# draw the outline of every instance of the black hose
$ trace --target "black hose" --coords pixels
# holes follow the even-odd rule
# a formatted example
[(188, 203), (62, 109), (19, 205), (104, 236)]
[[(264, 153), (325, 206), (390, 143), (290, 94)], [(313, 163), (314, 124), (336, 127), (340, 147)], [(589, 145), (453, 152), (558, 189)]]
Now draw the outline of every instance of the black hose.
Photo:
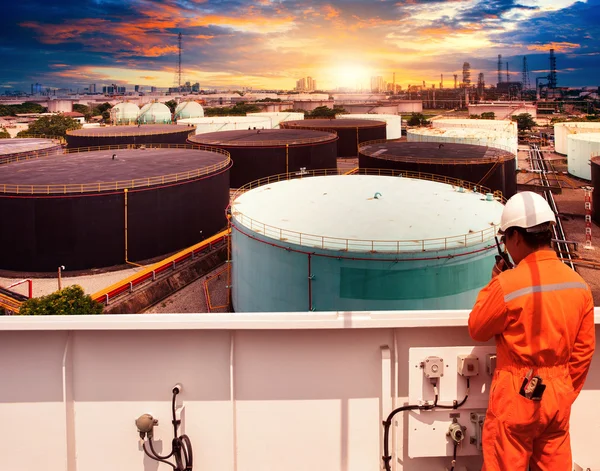
[(453, 456), (452, 467), (451, 465), (450, 471), (454, 471), (455, 467), (457, 452), (458, 442), (455, 441), (454, 443)]
[[(151, 459), (167, 464), (172, 467), (174, 471), (177, 471), (176, 466), (165, 459), (160, 458), (148, 452), (146, 448), (146, 444), (144, 441), (143, 445), (143, 449), (146, 455), (150, 457)], [(151, 448), (152, 450), (152, 444), (151, 446), (150, 444)], [(149, 442), (151, 443), (150, 439)]]
[[(456, 409), (464, 405), (469, 395), (470, 383), (470, 378), (466, 377), (467, 385), (467, 393), (461, 402), (454, 401), (453, 405), (440, 405), (437, 403), (438, 399), (437, 393), (432, 404), (422, 405), (408, 405), (399, 407), (391, 412), (383, 423), (384, 429), (384, 456), (382, 457), (386, 471), (391, 471), (390, 462), (392, 457), (389, 453), (389, 429), (390, 429), (393, 417), (398, 413), (406, 411), (417, 410), (431, 410), (436, 408), (447, 409)], [(455, 455), (456, 453), (456, 442), (455, 444)]]
[[(148, 440), (150, 451), (146, 450), (146, 443), (143, 444), (143, 448), (146, 455), (155, 460), (170, 465), (176, 471), (192, 471), (193, 463), (193, 454), (191, 441), (187, 435), (177, 436), (180, 422), (176, 417), (176, 397), (179, 392), (179, 389), (174, 389), (173, 394), (171, 407), (172, 411), (172, 421), (174, 437), (172, 441), (172, 449), (170, 454), (166, 456), (161, 456), (155, 451), (151, 437), (149, 435)], [(175, 465), (167, 460), (172, 457), (175, 459)]]

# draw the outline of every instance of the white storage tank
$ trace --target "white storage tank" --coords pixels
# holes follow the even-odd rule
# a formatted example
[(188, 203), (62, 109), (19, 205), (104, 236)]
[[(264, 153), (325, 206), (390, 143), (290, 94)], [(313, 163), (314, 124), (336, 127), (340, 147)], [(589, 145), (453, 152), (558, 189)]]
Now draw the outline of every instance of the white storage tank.
[(252, 117), (267, 117), (271, 119), (271, 125), (272, 129), (280, 129), (280, 122), (300, 120), (306, 119), (304, 113), (298, 112), (257, 112), (255, 113), (247, 113), (247, 116)]
[(386, 135), (387, 139), (397, 139), (401, 138), (401, 116), (392, 114), (337, 114), (335, 119), (367, 119), (386, 122)]
[(563, 122), (563, 123), (554, 123), (555, 147), (555, 151), (560, 154), (567, 155), (568, 151), (568, 144), (567, 140), (568, 136), (576, 134), (593, 133), (600, 133), (600, 122)]
[(272, 124), (271, 117), (243, 116), (227, 116), (223, 117), (214, 117), (192, 118), (178, 120), (177, 125), (196, 126), (196, 134), (200, 134), (220, 131), (258, 129), (271, 129)]
[(599, 132), (594, 134), (590, 133), (584, 134), (572, 134), (567, 137), (567, 149), (568, 171), (571, 175), (587, 180), (592, 180), (590, 161), (592, 158), (600, 155), (600, 129)]
[(122, 102), (116, 104), (110, 111), (110, 118), (112, 123), (116, 125), (126, 125), (138, 123), (137, 122), (140, 112), (140, 108), (136, 104), (128, 102)]
[(517, 123), (513, 121), (507, 120), (470, 119), (455, 119), (445, 118), (441, 119), (432, 120), (431, 123), (434, 128), (446, 128), (444, 129), (457, 128), (486, 129), (501, 132), (505, 132), (518, 137), (518, 130)]
[(305, 173), (287, 175), (292, 179), (267, 183), (257, 187), (257, 181), (242, 188), (234, 195), (231, 209), (232, 243), (232, 298), (235, 312), (322, 311), (369, 310), (470, 309), (478, 292), (488, 282), (496, 251), (494, 237), (497, 232), (503, 205), (490, 194), (483, 195), (464, 188), (468, 185), (437, 176), (437, 181), (419, 180), (407, 172), (390, 176), (367, 175), (313, 176)]
[(174, 117), (175, 120), (182, 119), (204, 117), (204, 109), (200, 104), (195, 101), (185, 101), (178, 104), (175, 110)]
[(143, 124), (167, 124), (171, 123), (171, 112), (168, 106), (162, 103), (156, 102), (145, 104), (141, 109), (138, 121)]
[(518, 139), (516, 135), (487, 129), (461, 128), (430, 128), (422, 127), (407, 130), (407, 140), (410, 142), (438, 142), (442, 143), (447, 142), (461, 144), (467, 144), (487, 146), (505, 150), (510, 152), (517, 156), (518, 150)]

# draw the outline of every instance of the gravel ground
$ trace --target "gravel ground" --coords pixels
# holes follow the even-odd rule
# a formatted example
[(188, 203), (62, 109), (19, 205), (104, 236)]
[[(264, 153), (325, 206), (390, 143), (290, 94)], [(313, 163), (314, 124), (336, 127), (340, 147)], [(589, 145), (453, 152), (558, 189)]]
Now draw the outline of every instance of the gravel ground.
[[(172, 295), (163, 301), (147, 309), (144, 313), (205, 313), (209, 312), (207, 305), (204, 289), (204, 283), (209, 278), (208, 289), (212, 306), (219, 306), (225, 304), (228, 296), (227, 283), (227, 276), (223, 273), (219, 276), (218, 274), (224, 270), (222, 265), (208, 275), (201, 278), (190, 284)], [(224, 308), (214, 309), (211, 312), (227, 312)]]

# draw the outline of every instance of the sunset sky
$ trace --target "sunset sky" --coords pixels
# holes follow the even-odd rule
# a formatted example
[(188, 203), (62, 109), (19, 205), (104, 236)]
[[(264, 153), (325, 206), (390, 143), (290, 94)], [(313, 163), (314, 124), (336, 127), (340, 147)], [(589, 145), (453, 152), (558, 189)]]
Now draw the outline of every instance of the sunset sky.
[(552, 46), (557, 54), (558, 86), (600, 85), (600, 0), (577, 2), (570, 0), (458, 0), (446, 1), (424, 0), (336, 0), (325, 3), (295, 0), (169, 0), (161, 2), (150, 0), (71, 0), (35, 1), (26, 0), (7, 3), (3, 8), (4, 19), (0, 40), (0, 93), (7, 89), (29, 90), (32, 83), (38, 82), (47, 87), (85, 88), (91, 83), (167, 87), (175, 85), (177, 58), (177, 34), (183, 33), (183, 81), (199, 82), (203, 88), (239, 88), (293, 89), (297, 78), (312, 76), (321, 90), (342, 87), (369, 87), (369, 77), (379, 75), (391, 83), (393, 71), (399, 85), (429, 83), (438, 85), (442, 73), (447, 86), (453, 81), (453, 73), (461, 77), (463, 61), (470, 62), (474, 83), (479, 72), (484, 72), (486, 84), (495, 84), (497, 80), (497, 55), (508, 61), (512, 80), (520, 80), (524, 54), (528, 59), (531, 81), (535, 85), (535, 76), (548, 75), (548, 51)]

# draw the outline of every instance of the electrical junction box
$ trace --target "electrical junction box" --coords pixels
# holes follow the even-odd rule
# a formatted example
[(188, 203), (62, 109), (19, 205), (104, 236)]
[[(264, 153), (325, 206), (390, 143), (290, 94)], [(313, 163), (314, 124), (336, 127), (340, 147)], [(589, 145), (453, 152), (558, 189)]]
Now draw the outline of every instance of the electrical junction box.
[(479, 360), (477, 356), (471, 354), (467, 355), (458, 355), (457, 360), (457, 373), (464, 377), (468, 377), (475, 376), (479, 374)]
[[(429, 411), (413, 411), (405, 412), (408, 416), (408, 430), (404, 436), (408, 435), (408, 456), (411, 458), (452, 456), (454, 447), (452, 441), (446, 434), (454, 420), (464, 428), (464, 438), (457, 450), (457, 456), (467, 456), (480, 455), (481, 428), (487, 407), (492, 377), (486, 374), (477, 374), (486, 367), (486, 358), (488, 354), (495, 354), (495, 346), (463, 346), (459, 347), (430, 347), (409, 349), (409, 391), (408, 404), (416, 404), (433, 403), (435, 395), (431, 377), (426, 377), (425, 368), (426, 359), (436, 358), (443, 359), (443, 375), (436, 379), (439, 395), (437, 404), (452, 405), (454, 401), (460, 402), (465, 398), (467, 378), (470, 382), (470, 391), (466, 403), (458, 409), (437, 409)], [(466, 373), (463, 377), (459, 372)]]

